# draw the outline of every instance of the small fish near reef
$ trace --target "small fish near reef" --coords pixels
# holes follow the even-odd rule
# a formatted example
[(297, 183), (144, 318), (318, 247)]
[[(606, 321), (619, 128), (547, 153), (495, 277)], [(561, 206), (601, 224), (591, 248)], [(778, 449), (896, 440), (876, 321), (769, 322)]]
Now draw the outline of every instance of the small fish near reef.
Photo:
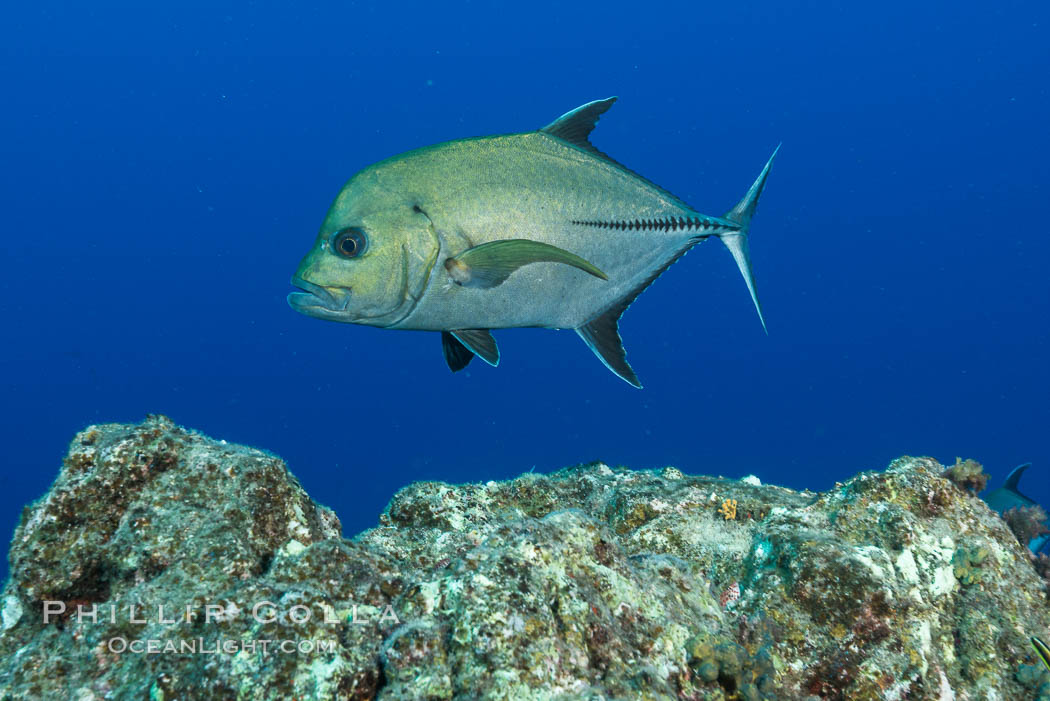
[[(1011, 509), (1037, 507), (1039, 504), (1019, 491), (1019, 481), (1027, 469), (1031, 467), (1032, 463), (1024, 463), (1016, 467), (1009, 473), (1002, 486), (989, 492), (983, 499), (989, 507), (1003, 516)], [(1043, 550), (1050, 550), (1050, 532), (1046, 532), (1037, 535), (1029, 540), (1028, 547), (1034, 553), (1038, 553)]]
[(1050, 649), (1040, 638), (1032, 636), (1030, 641), (1038, 656), (1049, 671), (1050, 669)]
[(313, 246), (291, 280), (302, 291), (289, 294), (288, 304), (298, 312), (321, 319), (388, 328), (440, 332), (445, 361), (453, 372), (464, 369), (475, 356), (496, 367), (501, 356), (491, 330), (515, 327), (572, 328), (611, 371), (636, 388), (642, 385), (628, 363), (618, 330), (619, 317), (647, 286), (697, 243), (716, 236), (728, 247), (748, 287), (764, 329), (765, 324), (755, 288), (748, 248), (749, 227), (776, 151), (742, 200), (722, 217), (705, 215), (593, 147), (588, 138), (601, 115), (613, 105), (615, 97), (584, 104), (537, 131), (456, 140), (410, 151), (369, 166), (352, 177), (332, 204)]

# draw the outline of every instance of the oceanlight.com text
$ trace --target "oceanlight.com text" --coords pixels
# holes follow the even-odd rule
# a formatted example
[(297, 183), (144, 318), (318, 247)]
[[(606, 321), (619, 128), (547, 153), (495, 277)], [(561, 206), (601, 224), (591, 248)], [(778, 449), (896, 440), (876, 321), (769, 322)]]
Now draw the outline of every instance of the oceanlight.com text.
[(156, 639), (128, 639), (118, 636), (108, 640), (107, 645), (109, 652), (116, 654), (234, 654), (242, 652), (253, 654), (260, 653), (264, 656), (276, 654), (295, 654), (306, 655), (318, 653), (333, 653), (336, 648), (336, 640), (273, 640), (269, 639), (255, 640), (228, 639), (206, 640), (202, 638)]

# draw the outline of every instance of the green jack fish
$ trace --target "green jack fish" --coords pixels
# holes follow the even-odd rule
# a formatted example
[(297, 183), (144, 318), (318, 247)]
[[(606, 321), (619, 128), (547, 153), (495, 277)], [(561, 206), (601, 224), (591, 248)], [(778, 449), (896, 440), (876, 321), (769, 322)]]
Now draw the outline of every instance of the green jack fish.
[(582, 105), (538, 131), (455, 140), (406, 152), (360, 170), (344, 187), (329, 210), (314, 243), (291, 280), (300, 291), (287, 296), (292, 309), (320, 319), (388, 328), (440, 332), (445, 362), (454, 373), (465, 368), (475, 355), (495, 367), (501, 358), (491, 330), (516, 327), (572, 328), (611, 371), (636, 388), (642, 386), (627, 360), (618, 329), (619, 318), (640, 293), (694, 245), (714, 235), (728, 247), (748, 287), (761, 322), (765, 326), (749, 260), (748, 230), (776, 151), (742, 200), (722, 217), (701, 214), (676, 197), (602, 153), (588, 139), (599, 118), (617, 99), (613, 97)]

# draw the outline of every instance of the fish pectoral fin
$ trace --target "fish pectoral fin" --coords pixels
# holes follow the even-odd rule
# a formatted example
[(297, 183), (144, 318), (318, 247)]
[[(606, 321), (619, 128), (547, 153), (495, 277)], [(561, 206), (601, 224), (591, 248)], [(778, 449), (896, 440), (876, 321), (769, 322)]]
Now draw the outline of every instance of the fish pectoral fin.
[(449, 332), (461, 345), (493, 367), (498, 366), (500, 355), (496, 341), (489, 330), (483, 329), (468, 329), (464, 330), (454, 330)]
[(618, 320), (623, 310), (623, 307), (614, 307), (586, 324), (576, 329), (578, 334), (595, 354), (609, 369), (626, 382), (637, 388), (641, 389), (642, 385), (631, 367), (626, 360), (626, 355), (618, 329)]
[(533, 263), (544, 262), (562, 263), (574, 267), (606, 281), (607, 275), (588, 261), (568, 251), (552, 245), (526, 239), (505, 239), (486, 243), (470, 248), (458, 256), (445, 260), (445, 268), (452, 280), (460, 285), (488, 289), (501, 285), (517, 268)]
[(474, 357), (474, 353), (457, 339), (450, 333), (446, 331), (441, 331), (442, 349), (445, 360), (450, 370), (454, 373), (466, 368)]

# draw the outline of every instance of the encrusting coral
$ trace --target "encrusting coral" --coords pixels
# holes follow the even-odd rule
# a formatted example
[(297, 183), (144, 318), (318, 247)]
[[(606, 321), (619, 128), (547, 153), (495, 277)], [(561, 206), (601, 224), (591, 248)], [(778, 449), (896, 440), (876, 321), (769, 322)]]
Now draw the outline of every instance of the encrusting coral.
[[(0, 699), (406, 699), (719, 699), (1022, 699), (1046, 693), (1029, 636), (1048, 637), (1050, 613), (1042, 584), (1026, 551), (996, 514), (942, 478), (943, 467), (931, 458), (898, 458), (883, 472), (865, 472), (820, 494), (724, 478), (686, 475), (676, 468), (639, 472), (598, 463), (480, 484), (413, 483), (394, 494), (377, 527), (345, 540), (335, 515), (309, 498), (279, 459), (265, 452), (220, 442), (153, 416), (141, 425), (99, 425), (79, 433), (52, 488), (23, 513), (10, 548), (11, 577), (3, 592), (0, 637)], [(719, 507), (736, 502), (733, 521)]]

